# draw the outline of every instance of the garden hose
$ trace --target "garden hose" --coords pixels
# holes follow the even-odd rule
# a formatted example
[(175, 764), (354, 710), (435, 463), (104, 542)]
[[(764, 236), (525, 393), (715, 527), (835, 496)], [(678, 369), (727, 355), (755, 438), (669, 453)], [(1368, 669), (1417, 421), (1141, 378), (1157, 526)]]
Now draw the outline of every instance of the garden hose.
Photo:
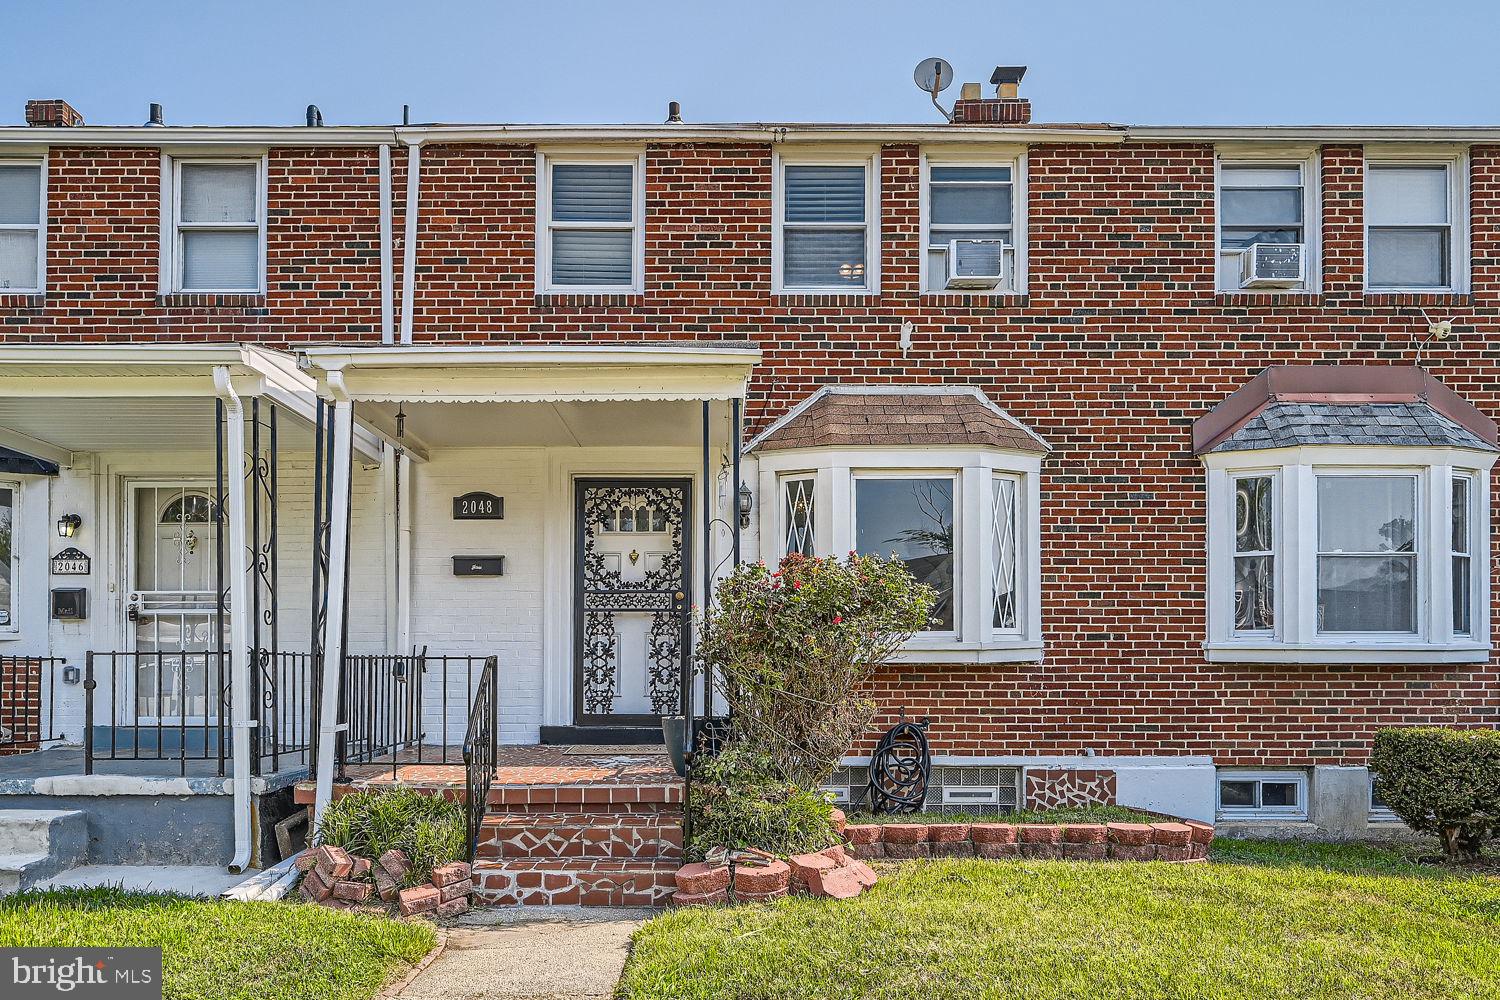
[(931, 771), (930, 751), (924, 723), (913, 723), (903, 719), (882, 736), (871, 759), (869, 787), (870, 809), (876, 813), (908, 813), (920, 810), (925, 798)]

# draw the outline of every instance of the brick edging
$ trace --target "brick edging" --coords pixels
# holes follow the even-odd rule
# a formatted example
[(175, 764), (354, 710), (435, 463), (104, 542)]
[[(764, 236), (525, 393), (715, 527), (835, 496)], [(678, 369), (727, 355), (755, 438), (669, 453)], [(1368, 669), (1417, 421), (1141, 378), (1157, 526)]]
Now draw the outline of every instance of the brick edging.
[(909, 860), (918, 858), (971, 857), (990, 859), (1021, 858), (1054, 860), (1204, 862), (1215, 833), (1213, 825), (1197, 821), (1168, 818), (1161, 822), (1141, 823), (1072, 824), (950, 823), (922, 824), (850, 824), (844, 830), (848, 851), (861, 859)]

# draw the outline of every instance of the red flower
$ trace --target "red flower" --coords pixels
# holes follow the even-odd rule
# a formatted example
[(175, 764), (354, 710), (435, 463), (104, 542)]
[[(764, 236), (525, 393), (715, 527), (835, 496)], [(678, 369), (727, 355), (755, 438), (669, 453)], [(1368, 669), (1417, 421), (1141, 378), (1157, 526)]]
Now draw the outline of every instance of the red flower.
[(844, 621), (842, 615), (835, 615), (832, 620), (834, 624), (840, 624)]

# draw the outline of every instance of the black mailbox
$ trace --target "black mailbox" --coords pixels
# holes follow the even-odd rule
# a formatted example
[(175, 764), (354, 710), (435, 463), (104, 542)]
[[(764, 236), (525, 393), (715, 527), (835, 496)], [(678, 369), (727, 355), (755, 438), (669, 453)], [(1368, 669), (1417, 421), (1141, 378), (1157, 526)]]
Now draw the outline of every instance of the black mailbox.
[(55, 620), (83, 620), (87, 618), (87, 591), (83, 588), (56, 588), (51, 591), (51, 617)]
[(466, 556), (454, 555), (453, 560), (453, 572), (455, 576), (498, 577), (504, 575), (504, 556), (500, 555)]

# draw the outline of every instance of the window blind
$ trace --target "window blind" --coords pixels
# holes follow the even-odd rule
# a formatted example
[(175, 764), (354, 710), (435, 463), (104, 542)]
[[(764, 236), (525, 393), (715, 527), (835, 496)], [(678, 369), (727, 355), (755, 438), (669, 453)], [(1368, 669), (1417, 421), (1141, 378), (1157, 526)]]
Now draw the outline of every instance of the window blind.
[(550, 284), (560, 286), (631, 288), (634, 280), (635, 213), (634, 209), (635, 169), (634, 164), (554, 164), (551, 169), (550, 217)]

